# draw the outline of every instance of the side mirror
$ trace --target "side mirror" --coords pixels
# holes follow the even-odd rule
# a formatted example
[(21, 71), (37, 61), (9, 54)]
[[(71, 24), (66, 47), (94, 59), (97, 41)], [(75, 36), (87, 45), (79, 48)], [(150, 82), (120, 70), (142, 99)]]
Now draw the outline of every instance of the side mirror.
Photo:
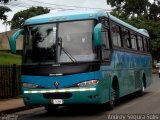
[(25, 30), (21, 29), (13, 33), (11, 37), (10, 36), (9, 41), (10, 45), (11, 53), (14, 53), (15, 55), (16, 51), (16, 42), (17, 38), (21, 35), (23, 35), (24, 31)]
[(94, 36), (93, 34), (94, 38), (94, 45), (96, 46), (100, 46), (102, 43), (102, 34), (101, 36), (102, 25), (103, 24), (99, 23), (95, 26), (94, 31)]

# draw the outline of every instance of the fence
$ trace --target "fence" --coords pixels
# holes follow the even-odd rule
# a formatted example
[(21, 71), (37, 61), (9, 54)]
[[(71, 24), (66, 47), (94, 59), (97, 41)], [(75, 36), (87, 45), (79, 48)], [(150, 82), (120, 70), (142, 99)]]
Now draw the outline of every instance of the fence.
[(11, 65), (0, 65), (0, 99), (13, 97), (17, 96), (21, 94), (21, 85), (20, 78), (21, 72), (21, 68), (20, 66), (16, 66), (15, 64)]

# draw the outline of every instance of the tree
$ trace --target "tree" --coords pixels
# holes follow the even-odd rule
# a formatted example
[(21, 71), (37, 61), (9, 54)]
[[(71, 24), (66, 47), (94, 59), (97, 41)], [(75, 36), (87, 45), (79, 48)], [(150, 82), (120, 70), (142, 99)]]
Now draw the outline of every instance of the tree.
[(150, 7), (149, 11), (150, 11), (149, 15), (149, 19), (156, 21), (160, 20), (160, 1), (158, 0), (154, 0), (154, 2)]
[(6, 21), (7, 19), (7, 15), (5, 15), (5, 12), (7, 12), (11, 11), (11, 9), (5, 6), (2, 6), (2, 4), (5, 4), (9, 2), (9, 0), (0, 0), (1, 5), (0, 8), (0, 20), (2, 20)]
[(5, 12), (7, 12), (11, 11), (10, 8), (4, 6), (0, 6), (0, 20), (5, 20), (3, 21), (7, 20), (7, 15), (5, 15)]
[[(145, 18), (147, 17), (143, 16), (139, 16), (135, 17), (125, 18), (121, 16), (120, 15), (120, 19), (121, 19), (126, 22), (134, 26), (139, 29), (146, 29), (148, 32), (150, 37), (152, 50), (152, 55), (154, 59), (160, 59), (160, 28), (159, 30), (160, 26), (160, 21), (149, 20)], [(119, 17), (119, 15), (117, 15), (114, 13), (115, 16)]]
[(117, 12), (122, 15), (126, 17), (127, 18), (130, 16), (134, 16), (135, 14), (139, 16), (140, 15), (144, 15), (149, 13), (147, 12), (149, 8), (150, 4), (148, 0), (107, 0), (107, 3), (111, 5), (112, 7), (116, 7), (112, 10), (115, 12)]
[(160, 1), (158, 0), (154, 0), (154, 2), (152, 4), (147, 1), (149, 0), (107, 0), (109, 4), (113, 7), (114, 7), (114, 9), (112, 13), (115, 17), (116, 16), (126, 22), (138, 28), (142, 28), (147, 30), (149, 33), (151, 41), (152, 49), (152, 54), (154, 59), (160, 59)]
[(9, 2), (10, 1), (12, 0), (0, 0), (0, 3), (5, 3), (5, 4)]
[(11, 21), (11, 29), (13, 29), (22, 28), (25, 20), (31, 17), (32, 17), (43, 14), (48, 13), (49, 13), (50, 10), (46, 8), (40, 7), (33, 7), (29, 8), (29, 9), (18, 12), (14, 15)]

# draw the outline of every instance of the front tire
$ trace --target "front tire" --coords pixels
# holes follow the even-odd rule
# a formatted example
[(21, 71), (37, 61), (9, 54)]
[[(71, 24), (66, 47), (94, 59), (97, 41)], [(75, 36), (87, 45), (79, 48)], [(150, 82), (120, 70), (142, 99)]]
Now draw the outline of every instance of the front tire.
[(115, 106), (116, 96), (116, 92), (115, 88), (112, 87), (111, 96), (111, 98), (109, 102), (108, 101), (108, 106), (107, 106), (109, 110), (112, 110)]

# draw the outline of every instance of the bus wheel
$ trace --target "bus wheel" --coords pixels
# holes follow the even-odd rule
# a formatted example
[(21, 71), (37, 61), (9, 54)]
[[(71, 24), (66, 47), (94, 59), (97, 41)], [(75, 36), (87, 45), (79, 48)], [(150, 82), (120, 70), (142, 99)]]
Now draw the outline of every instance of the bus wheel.
[(58, 106), (52, 105), (48, 105), (44, 106), (46, 111), (50, 114), (54, 114), (58, 112)]
[(142, 80), (141, 87), (141, 88), (138, 92), (141, 97), (144, 93), (144, 88), (145, 90), (144, 83)]
[(111, 99), (108, 103), (108, 109), (110, 110), (114, 108), (115, 104), (116, 96), (116, 92), (115, 88), (112, 87), (111, 95)]

